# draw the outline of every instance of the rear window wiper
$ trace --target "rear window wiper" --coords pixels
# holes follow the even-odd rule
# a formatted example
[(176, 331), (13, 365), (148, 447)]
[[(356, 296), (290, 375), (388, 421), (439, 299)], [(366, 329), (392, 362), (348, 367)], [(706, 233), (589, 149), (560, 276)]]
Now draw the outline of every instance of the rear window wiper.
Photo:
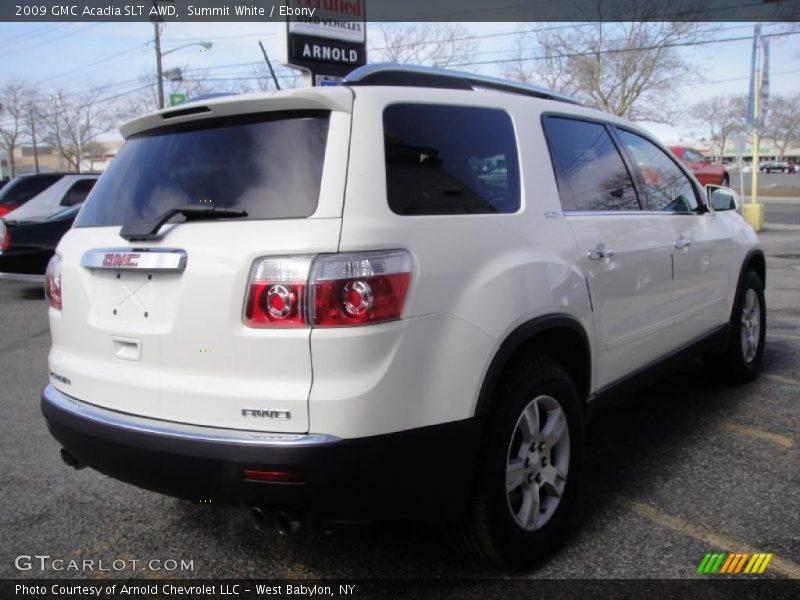
[(172, 207), (160, 215), (153, 224), (131, 224), (123, 226), (120, 232), (120, 236), (129, 241), (143, 241), (155, 239), (161, 227), (176, 215), (183, 215), (189, 221), (247, 217), (248, 213), (244, 210), (227, 208), (205, 207), (190, 205)]

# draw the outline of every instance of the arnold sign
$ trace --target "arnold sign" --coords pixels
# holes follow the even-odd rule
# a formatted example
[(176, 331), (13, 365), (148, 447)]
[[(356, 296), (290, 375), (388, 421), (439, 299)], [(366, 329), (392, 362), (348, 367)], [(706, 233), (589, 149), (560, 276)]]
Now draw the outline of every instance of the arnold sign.
[(365, 0), (290, 0), (287, 5), (287, 13), (286, 37), (281, 63), (298, 68), (309, 74), (314, 82), (324, 78), (340, 78), (359, 66), (366, 64), (366, 41)]

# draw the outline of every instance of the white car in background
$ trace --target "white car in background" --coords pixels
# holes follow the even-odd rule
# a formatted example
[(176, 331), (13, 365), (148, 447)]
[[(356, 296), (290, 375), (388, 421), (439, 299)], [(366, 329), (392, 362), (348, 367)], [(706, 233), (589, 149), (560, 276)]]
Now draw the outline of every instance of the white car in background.
[(56, 182), (22, 205), (6, 214), (3, 218), (8, 221), (41, 221), (64, 209), (84, 202), (99, 176), (96, 172), (86, 174), (65, 174)]

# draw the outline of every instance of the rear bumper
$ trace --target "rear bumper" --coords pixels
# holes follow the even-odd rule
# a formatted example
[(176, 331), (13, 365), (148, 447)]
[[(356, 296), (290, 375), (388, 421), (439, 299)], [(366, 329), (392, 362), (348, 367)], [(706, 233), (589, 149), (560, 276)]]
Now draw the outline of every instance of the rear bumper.
[[(143, 418), (101, 408), (74, 399), (49, 386), (42, 393), (41, 407), (52, 436), (78, 461), (102, 473), (140, 487), (191, 500), (297, 510), (309, 516), (329, 521), (406, 520), (441, 522), (458, 518), (470, 492), (482, 421), (473, 419), (379, 436), (344, 440), (321, 434), (292, 435), (209, 428)], [(277, 483), (246, 481), (244, 469), (277, 470), (300, 475), (302, 483)]]

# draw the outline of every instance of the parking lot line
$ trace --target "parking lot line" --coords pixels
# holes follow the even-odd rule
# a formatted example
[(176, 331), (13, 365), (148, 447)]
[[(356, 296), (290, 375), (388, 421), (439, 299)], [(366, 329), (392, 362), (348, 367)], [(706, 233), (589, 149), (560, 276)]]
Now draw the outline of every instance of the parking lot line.
[(792, 448), (795, 444), (794, 440), (790, 437), (763, 430), (757, 428), (736, 423), (727, 422), (721, 425), (726, 429), (756, 439), (769, 442), (788, 449)]
[(762, 376), (771, 380), (785, 384), (796, 386), (800, 386), (800, 380), (798, 380), (784, 376), (767, 373), (764, 373)]
[[(647, 504), (623, 498), (616, 499), (621, 505), (635, 513), (664, 528), (707, 544), (715, 550), (725, 550), (729, 552), (739, 552), (745, 550), (751, 555), (764, 553), (750, 545), (742, 543), (724, 534), (715, 532), (689, 522), (680, 517), (665, 513)], [(800, 565), (789, 560), (773, 556), (770, 561), (771, 569), (787, 577), (800, 579)], [(739, 566), (744, 563), (743, 559)]]

